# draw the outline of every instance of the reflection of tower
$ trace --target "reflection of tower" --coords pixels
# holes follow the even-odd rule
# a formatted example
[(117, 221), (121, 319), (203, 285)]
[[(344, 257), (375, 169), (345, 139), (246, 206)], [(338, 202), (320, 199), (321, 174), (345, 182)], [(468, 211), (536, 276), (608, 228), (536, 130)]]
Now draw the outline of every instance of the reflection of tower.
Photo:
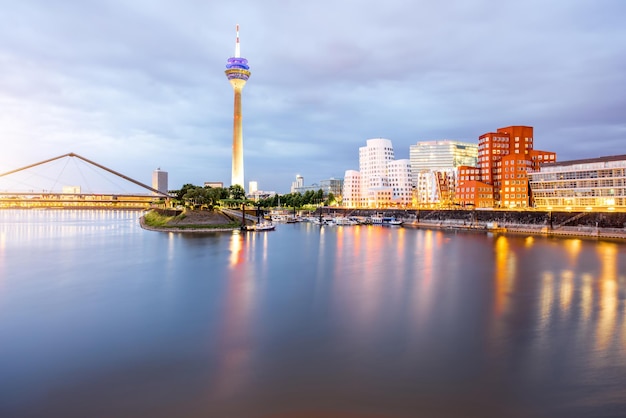
[(234, 57), (229, 58), (226, 67), (225, 73), (233, 88), (234, 92), (234, 117), (233, 134), (232, 157), (232, 172), (231, 185), (239, 185), (244, 187), (243, 139), (242, 130), (241, 92), (247, 81), (251, 73), (250, 73), (247, 59), (240, 57), (239, 30), (239, 25), (235, 25), (237, 34), (236, 41), (235, 53)]

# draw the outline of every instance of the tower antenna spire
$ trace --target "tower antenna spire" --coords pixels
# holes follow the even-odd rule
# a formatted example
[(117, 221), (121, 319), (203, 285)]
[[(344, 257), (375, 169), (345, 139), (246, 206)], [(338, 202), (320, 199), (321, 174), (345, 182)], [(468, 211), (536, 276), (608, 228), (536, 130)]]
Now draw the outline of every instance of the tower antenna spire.
[(240, 58), (240, 49), (239, 30), (239, 24), (236, 24), (236, 38), (235, 53), (234, 57)]

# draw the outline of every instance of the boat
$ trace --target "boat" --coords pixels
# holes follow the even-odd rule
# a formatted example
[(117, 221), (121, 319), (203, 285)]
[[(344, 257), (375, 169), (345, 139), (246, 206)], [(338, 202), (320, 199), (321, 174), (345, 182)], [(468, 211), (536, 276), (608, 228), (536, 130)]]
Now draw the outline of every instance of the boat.
[(340, 226), (346, 226), (357, 225), (358, 223), (357, 221), (347, 217), (335, 217), (334, 220), (335, 225)]
[(382, 225), (397, 226), (401, 226), (403, 222), (403, 221), (396, 218), (392, 216), (386, 216), (376, 215), (370, 217), (371, 223), (374, 225)]
[(256, 224), (247, 226), (246, 229), (248, 231), (266, 231), (273, 230), (275, 229), (275, 225), (271, 222), (267, 221), (262, 221)]

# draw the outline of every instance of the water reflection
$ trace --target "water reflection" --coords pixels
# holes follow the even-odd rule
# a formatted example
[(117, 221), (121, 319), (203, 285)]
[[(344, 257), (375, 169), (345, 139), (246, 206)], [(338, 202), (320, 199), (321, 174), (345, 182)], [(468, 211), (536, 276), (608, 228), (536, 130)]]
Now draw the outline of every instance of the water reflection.
[(251, 371), (250, 362), (255, 349), (254, 333), (252, 328), (254, 307), (258, 277), (250, 273), (251, 266), (246, 261), (251, 260), (257, 246), (263, 246), (263, 238), (266, 233), (241, 233), (235, 230), (230, 237), (229, 245), (231, 273), (227, 279), (224, 298), (222, 302), (223, 310), (220, 315), (222, 319), (216, 336), (217, 344), (215, 359), (216, 372), (213, 379), (212, 396), (218, 398), (227, 398), (240, 391), (248, 380)]
[[(50, 417), (95, 415), (77, 412), (75, 399), (85, 399), (104, 416), (122, 416), (120, 405), (137, 405), (136, 416), (296, 416), (323, 410), (329, 416), (389, 415), (401, 417), (430, 416), (601, 416), (626, 407), (622, 393), (626, 383), (625, 245), (619, 243), (454, 233), (441, 231), (369, 227), (331, 228), (305, 224), (281, 225), (271, 233), (185, 234), (156, 234), (137, 229), (132, 215), (91, 221), (78, 215), (59, 214), (57, 219), (26, 213), (0, 226), (0, 298), (0, 370), (0, 386), (11, 388), (11, 405), (24, 416), (35, 416), (33, 405)], [(56, 269), (46, 275), (26, 261), (33, 257)], [(116, 391), (119, 382), (134, 382)], [(64, 236), (61, 247), (53, 237)]]
[(513, 288), (517, 271), (516, 264), (516, 253), (510, 250), (508, 238), (501, 235), (496, 238), (495, 245), (495, 291), (494, 310), (497, 315), (501, 315), (507, 309), (508, 295)]
[(603, 242), (596, 246), (600, 260), (601, 268), (598, 287), (599, 295), (599, 312), (596, 341), (598, 350), (603, 351), (608, 348), (615, 334), (617, 322), (618, 308), (618, 298), (617, 253), (618, 255), (617, 245), (613, 243)]
[(563, 316), (566, 316), (569, 312), (570, 306), (572, 301), (574, 286), (573, 282), (574, 278), (574, 272), (570, 270), (566, 270), (561, 272), (560, 291), (560, 306)]
[(139, 228), (137, 220), (141, 215), (140, 211), (117, 210), (0, 210), (0, 233), (5, 235), (7, 239), (19, 242), (31, 242), (43, 235), (49, 238), (54, 238), (78, 236), (103, 232), (120, 235), (126, 234), (134, 228)]

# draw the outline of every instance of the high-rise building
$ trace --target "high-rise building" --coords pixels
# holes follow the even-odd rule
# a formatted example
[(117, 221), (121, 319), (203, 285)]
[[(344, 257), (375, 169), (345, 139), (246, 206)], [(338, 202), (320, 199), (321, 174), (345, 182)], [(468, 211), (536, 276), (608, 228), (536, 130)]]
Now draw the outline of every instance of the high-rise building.
[(248, 194), (255, 194), (258, 190), (258, 182), (256, 181), (250, 181), (249, 183), (248, 190)]
[(507, 208), (522, 208), (530, 206), (530, 197), (527, 171), (539, 169), (541, 163), (554, 163), (557, 155), (553, 152), (534, 150), (533, 128), (529, 126), (510, 126), (504, 128), (500, 128), (495, 132), (485, 133), (479, 137), (478, 152), (478, 172), (472, 167), (463, 167), (463, 173), (457, 186), (457, 192), (460, 204), (477, 206), (486, 205), (489, 200), (493, 199), (493, 206)]
[(410, 146), (410, 158), (415, 194), (414, 204), (419, 206), (448, 205), (454, 201), (455, 197), (456, 183), (458, 175), (458, 168), (462, 166), (475, 166), (477, 162), (478, 150), (477, 144), (452, 140), (434, 140), (432, 141), (422, 141)]
[(240, 56), (239, 29), (239, 25), (236, 25), (236, 40), (235, 53), (234, 57), (229, 58), (226, 67), (225, 73), (234, 91), (234, 113), (233, 134), (232, 157), (232, 168), (231, 185), (239, 185), (244, 188), (244, 172), (243, 149), (242, 115), (241, 98), (241, 93), (251, 73), (249, 70), (248, 60)]
[(366, 146), (359, 148), (359, 170), (361, 174), (361, 193), (362, 205), (366, 207), (382, 207), (390, 205), (393, 191), (389, 185), (387, 169), (387, 164), (394, 160), (394, 152), (392, 143), (389, 139), (379, 138), (375, 138), (366, 140)]
[(159, 192), (167, 194), (168, 192), (168, 173), (157, 168), (157, 169), (153, 171), (152, 178), (152, 188), (158, 190)]
[(394, 154), (392, 142), (388, 139), (380, 138), (366, 140), (366, 146), (359, 148), (359, 170), (361, 174), (362, 185), (361, 190), (364, 191), (369, 188), (382, 187), (388, 187), (387, 170), (387, 163), (394, 160)]
[(304, 187), (304, 180), (302, 176), (300, 175), (296, 175), (296, 179), (293, 183), (292, 181), (291, 192), (292, 193), (294, 193), (298, 191), (298, 189), (300, 189)]

